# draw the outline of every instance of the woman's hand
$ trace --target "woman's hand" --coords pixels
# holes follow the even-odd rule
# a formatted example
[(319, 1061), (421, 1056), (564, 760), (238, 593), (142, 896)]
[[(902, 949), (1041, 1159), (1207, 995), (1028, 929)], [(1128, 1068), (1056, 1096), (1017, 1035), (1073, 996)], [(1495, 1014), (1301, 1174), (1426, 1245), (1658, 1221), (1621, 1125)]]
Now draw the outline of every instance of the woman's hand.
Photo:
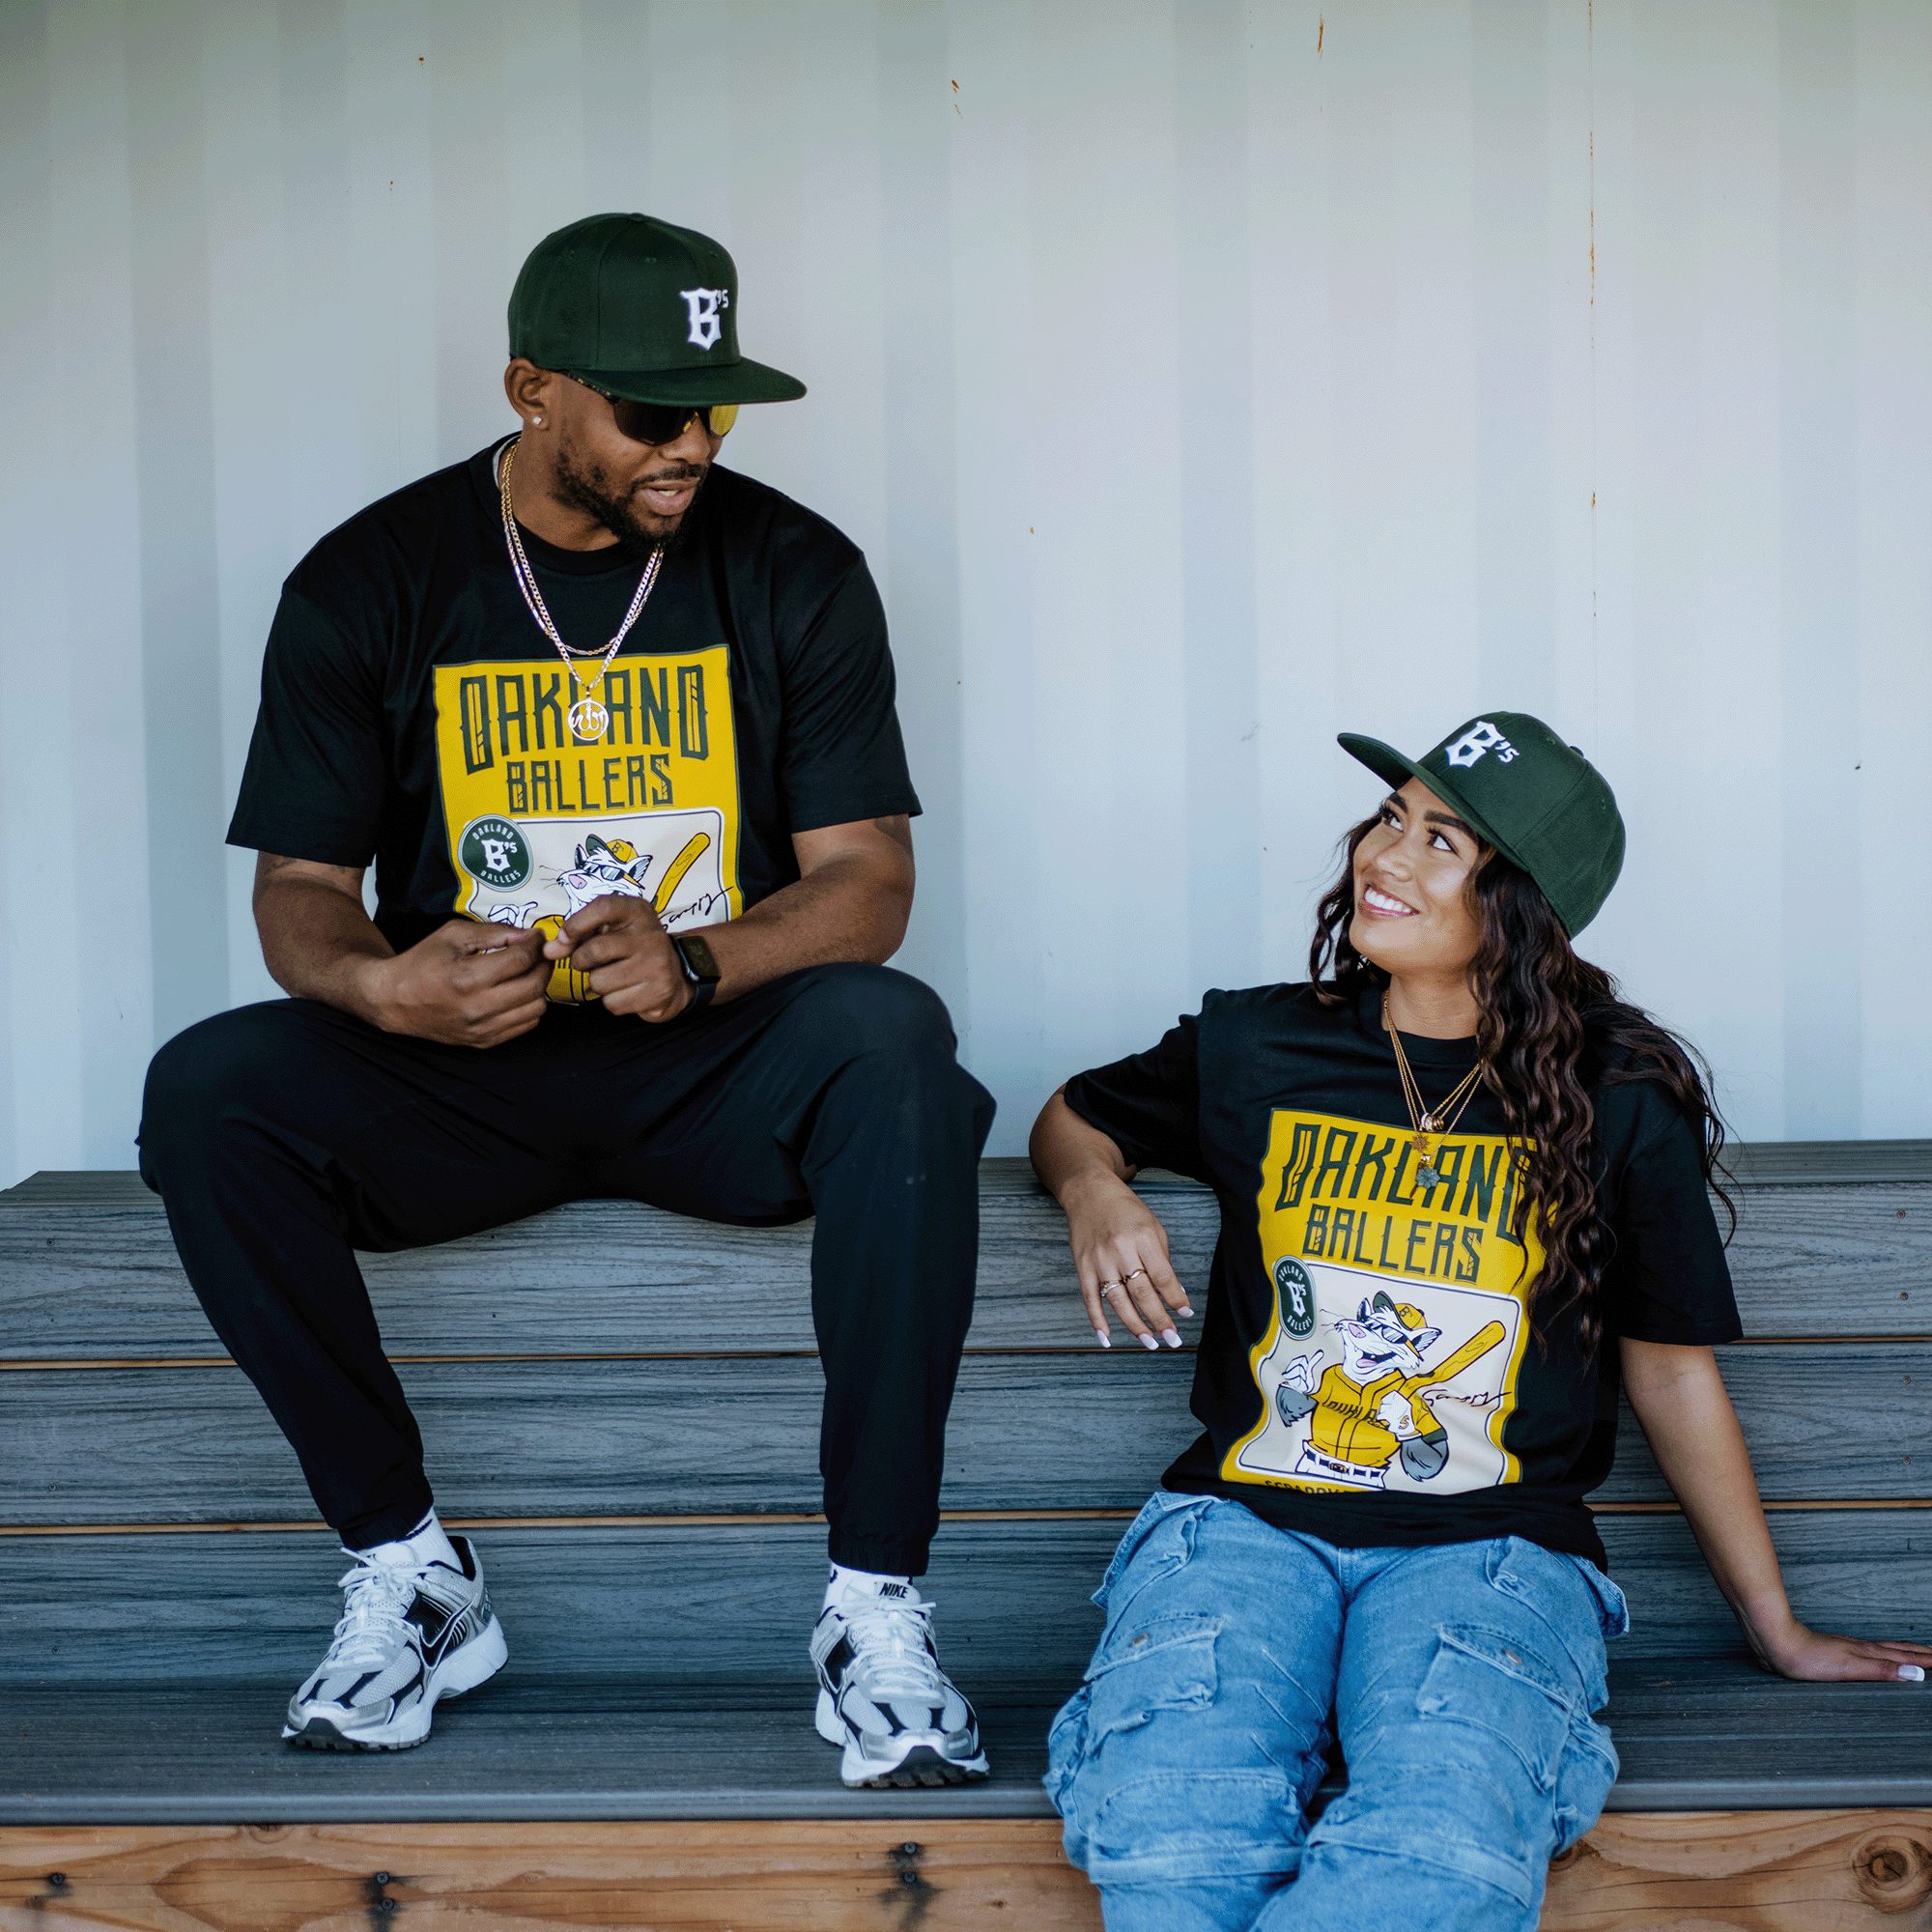
[(1762, 1667), (1776, 1674), (1801, 1681), (1924, 1681), (1932, 1661), (1932, 1647), (1905, 1641), (1869, 1640), (1812, 1631), (1794, 1618), (1786, 1617), (1781, 1627), (1768, 1636), (1753, 1629), (1748, 1618), (1743, 1619), (1746, 1635)]
[(1182, 1346), (1173, 1317), (1193, 1315), (1187, 1293), (1172, 1270), (1165, 1227), (1125, 1181), (1111, 1174), (1088, 1173), (1065, 1182), (1060, 1198), (1067, 1218), (1069, 1241), (1088, 1316), (1101, 1347), (1112, 1347), (1110, 1316), (1116, 1317), (1149, 1349)]
[(1186, 1292), (1172, 1272), (1165, 1228), (1127, 1184), (1134, 1172), (1111, 1138), (1090, 1125), (1066, 1105), (1062, 1089), (1049, 1098), (1035, 1125), (1029, 1148), (1036, 1173), (1064, 1208), (1087, 1316), (1102, 1348), (1112, 1347), (1110, 1317), (1118, 1319), (1150, 1349), (1182, 1346), (1172, 1317), (1193, 1315)]

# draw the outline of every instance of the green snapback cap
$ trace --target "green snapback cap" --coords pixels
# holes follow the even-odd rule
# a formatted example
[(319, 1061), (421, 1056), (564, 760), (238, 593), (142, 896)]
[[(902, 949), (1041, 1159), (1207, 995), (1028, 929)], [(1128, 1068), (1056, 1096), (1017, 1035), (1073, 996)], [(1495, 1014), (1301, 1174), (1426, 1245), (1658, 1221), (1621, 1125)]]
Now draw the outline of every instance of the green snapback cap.
[(509, 353), (632, 401), (666, 404), (758, 403), (799, 399), (807, 390), (794, 377), (740, 355), (736, 334), (737, 274), (729, 252), (706, 236), (639, 213), (604, 213), (583, 218), (546, 237), (530, 253), (517, 278), (508, 308)]
[(1594, 918), (1620, 874), (1626, 844), (1625, 828), (1609, 785), (1583, 755), (1540, 720), (1526, 714), (1497, 711), (1468, 721), (1419, 760), (1411, 760), (1380, 741), (1350, 733), (1339, 734), (1338, 743), (1396, 790), (1411, 777), (1419, 779), (1538, 885), (1573, 940)]

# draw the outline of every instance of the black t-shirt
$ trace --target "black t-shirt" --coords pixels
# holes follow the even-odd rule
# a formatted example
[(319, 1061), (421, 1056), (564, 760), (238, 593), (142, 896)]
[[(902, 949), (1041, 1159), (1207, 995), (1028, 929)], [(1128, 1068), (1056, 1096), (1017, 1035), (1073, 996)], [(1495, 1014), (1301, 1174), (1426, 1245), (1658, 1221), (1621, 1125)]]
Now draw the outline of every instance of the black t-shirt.
[[(1532, 1214), (1525, 1250), (1511, 1238), (1515, 1183), (1498, 1103), (1481, 1087), (1433, 1157), (1435, 1186), (1419, 1182), (1409, 1122), (1377, 992), (1328, 1008), (1304, 984), (1212, 993), (1151, 1050), (1075, 1077), (1065, 1092), (1072, 1110), (1111, 1138), (1130, 1164), (1169, 1167), (1213, 1187), (1222, 1212), (1190, 1406), (1206, 1431), (1164, 1475), (1170, 1489), (1236, 1498), (1269, 1521), (1346, 1547), (1407, 1546), (1516, 1536), (1605, 1562), (1585, 1496), (1608, 1475), (1615, 1444), (1618, 1386), (1614, 1338), (1588, 1360), (1578, 1345), (1576, 1311), (1537, 1311), (1541, 1347), (1521, 1305), (1541, 1260)], [(1586, 1064), (1594, 1102), (1601, 1199), (1616, 1242), (1601, 1300), (1605, 1336), (1694, 1346), (1737, 1340), (1742, 1330), (1690, 1123), (1655, 1081), (1606, 1082)], [(1440, 1101), (1475, 1063), (1474, 1041), (1403, 1037), (1426, 1106)]]
[[(767, 486), (714, 465), (599, 696), (610, 721), (598, 739), (579, 740), (566, 724), (575, 693), (560, 658), (526, 608), (508, 562), (492, 448), (382, 499), (323, 539), (287, 579), (265, 656), (261, 706), (228, 841), (345, 867), (376, 863), (377, 924), (398, 951), (415, 943), (452, 915), (543, 926), (610, 891), (650, 897), (672, 932), (728, 920), (798, 877), (791, 834), (859, 819), (918, 812), (895, 712), (895, 678), (882, 608), (861, 553), (831, 525)], [(566, 552), (524, 530), (522, 537), (554, 623), (572, 646), (599, 646), (617, 631), (642, 569), (620, 551)], [(552, 981), (552, 998), (581, 1001), (588, 989), (564, 967)], [(578, 662), (588, 685), (595, 659)]]

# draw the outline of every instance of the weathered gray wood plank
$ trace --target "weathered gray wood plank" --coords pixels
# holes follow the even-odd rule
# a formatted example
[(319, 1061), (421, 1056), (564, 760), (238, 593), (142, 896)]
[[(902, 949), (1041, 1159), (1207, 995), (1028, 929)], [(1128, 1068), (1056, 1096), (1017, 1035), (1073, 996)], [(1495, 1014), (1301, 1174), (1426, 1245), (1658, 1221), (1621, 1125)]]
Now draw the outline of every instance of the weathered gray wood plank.
[[(1913, 1139), (1732, 1143), (1723, 1155), (1725, 1167), (1744, 1180), (1787, 1183), (1811, 1180), (1932, 1179), (1932, 1137)], [(116, 1204), (154, 1199), (134, 1170), (43, 1170), (0, 1192), (0, 1208), (26, 1204)], [(980, 1162), (982, 1191), (1038, 1191), (1028, 1161), (1023, 1157), (991, 1157)], [(1197, 1184), (1157, 1170), (1146, 1171), (1157, 1185), (1190, 1187)]]
[(434, 1738), (414, 1751), (347, 1755), (292, 1750), (278, 1737), (291, 1686), (277, 1677), (210, 1685), (164, 1684), (144, 1692), (10, 1690), (5, 1723), (10, 1749), (0, 1756), (0, 1824), (519, 1820), (1003, 1817), (1048, 1815), (1039, 1778), (1054, 1702), (984, 1698), (978, 1706), (994, 1775), (985, 1783), (915, 1793), (846, 1792), (838, 1776), (838, 1756), (811, 1728), (811, 1675), (795, 1662), (784, 1679), (761, 1687), (661, 1685), (610, 1669), (586, 1679), (518, 1679), (515, 1664), (470, 1697), (439, 1706)]
[[(693, 1352), (745, 1346), (811, 1350), (808, 1268), (812, 1224), (759, 1230), (724, 1227), (624, 1202), (576, 1205), (442, 1246), (363, 1259), (380, 1321), (392, 1353)], [(0, 1220), (0, 1359), (118, 1359), (209, 1355), (219, 1351), (180, 1269), (158, 1203), (131, 1176), (83, 1175), (79, 1194), (29, 1182), (1, 1196)], [(1747, 1328), (1754, 1336), (1908, 1335), (1932, 1333), (1932, 1180), (1755, 1185), (1748, 1190), (1731, 1260)], [(1086, 1346), (1059, 1209), (1010, 1163), (982, 1163), (981, 1248), (973, 1350)], [(1168, 1227), (1180, 1279), (1204, 1295), (1219, 1219), (1212, 1196), (1192, 1183), (1151, 1173), (1139, 1184)]]
[[(442, 1507), (453, 1515), (512, 1516), (811, 1512), (820, 1506), (816, 1445), (823, 1377), (812, 1358), (764, 1358), (412, 1365), (402, 1372), (429, 1446), (429, 1470)], [(0, 1523), (304, 1520), (314, 1513), (291, 1453), (239, 1371), (228, 1369), (14, 1371), (0, 1377)], [(951, 1425), (945, 1508), (1137, 1505), (1195, 1428), (1186, 1407), (1191, 1357), (1093, 1350), (1095, 1360), (1051, 1354), (974, 1357), (965, 1365)]]
[[(796, 1357), (407, 1365), (402, 1372), (429, 1445), (431, 1477), (448, 1512), (478, 1517), (764, 1513), (817, 1509), (816, 1436), (822, 1381), (816, 1361)], [(232, 1368), (14, 1370), (0, 1376), (0, 1523), (304, 1520), (312, 1511), (290, 1454), (242, 1376)], [(965, 1362), (951, 1422), (945, 1508), (1134, 1508), (1197, 1428), (1187, 1410), (1191, 1356), (1094, 1351), (978, 1356)], [(1776, 1499), (1909, 1499), (1932, 1496), (1932, 1344), (1796, 1344), (1725, 1350), (1724, 1364), (1766, 1496)], [(1605, 1501), (1658, 1499), (1667, 1493), (1628, 1413)]]
[[(797, 1677), (825, 1583), (825, 1529), (820, 1523), (630, 1528), (492, 1528), (474, 1534), (520, 1676), (592, 1675), (603, 1669), (659, 1680), (756, 1685)], [(345, 1563), (332, 1536), (318, 1531), (0, 1538), (0, 1683), (144, 1681), (157, 1674), (197, 1679), (299, 1674), (312, 1663), (341, 1608), (335, 1581)], [(944, 1524), (923, 1588), (939, 1606), (937, 1626), (949, 1665), (960, 1679), (1057, 1689), (1078, 1678), (1100, 1628), (1089, 1599), (1126, 1522), (1077, 1519)]]
[(1879, 1179), (1932, 1179), (1932, 1139), (1739, 1143), (1727, 1148), (1723, 1159), (1727, 1168), (1745, 1181), (1790, 1184), (1816, 1181), (1847, 1182)]
[[(361, 1258), (386, 1343), (392, 1353), (617, 1352), (685, 1353), (748, 1347), (811, 1351), (809, 1275), (812, 1223), (754, 1230), (705, 1222), (628, 1202), (574, 1204), (507, 1227), (435, 1247)], [(136, 1181), (112, 1201), (30, 1196), (0, 1213), (0, 1359), (147, 1359), (220, 1353), (181, 1270), (158, 1201)], [(972, 1348), (1085, 1347), (1089, 1343), (1058, 1206), (1007, 1163), (985, 1162), (982, 1177), (980, 1253)], [(1218, 1220), (1211, 1195), (1179, 1177), (1148, 1176), (1140, 1186), (1169, 1221), (1178, 1268), (1204, 1292)]]
[(1742, 1658), (1612, 1661), (1609, 1704), (1605, 1714), (1624, 1767), (1606, 1808), (1617, 1810), (1719, 1810), (1920, 1804), (1932, 1797), (1932, 1698), (1924, 1685), (1796, 1683), (1769, 1678)]
[[(835, 1754), (810, 1728), (810, 1682), (802, 1669), (781, 1686), (661, 1684), (606, 1670), (588, 1678), (517, 1677), (515, 1662), (492, 1686), (439, 1711), (436, 1737), (422, 1750), (349, 1757), (288, 1750), (275, 1736), (288, 1687), (281, 1678), (213, 1684), (10, 1690), (7, 1717), (10, 1750), (0, 1757), (0, 1823), (366, 1822), (636, 1818), (1038, 1816), (1049, 1809), (1038, 1780), (1055, 1697), (979, 1695), (994, 1776), (986, 1784), (919, 1793), (848, 1793), (837, 1781)], [(1719, 1659), (1629, 1671), (1613, 1662), (1608, 1718), (1624, 1769), (1608, 1804), (1612, 1810), (1820, 1808), (1932, 1804), (1932, 1699), (1921, 1686), (1788, 1684), (1765, 1679), (1744, 1662)]]
[[(144, 1683), (298, 1674), (311, 1663), (340, 1605), (333, 1586), (343, 1562), (331, 1536), (321, 1532), (116, 1534), (0, 1538), (0, 1685)], [(653, 1670), (659, 1678), (753, 1683), (789, 1672), (823, 1586), (823, 1526), (777, 1522), (758, 1525), (486, 1528), (475, 1534), (521, 1676), (593, 1675), (601, 1669)], [(1116, 1518), (950, 1522), (942, 1527), (923, 1588), (937, 1605), (946, 1659), (963, 1683), (1058, 1688), (1077, 1680), (1099, 1627), (1090, 1597), (1126, 1522)], [(1796, 1612), (1815, 1628), (1932, 1641), (1932, 1511), (1821, 1512), (1774, 1512), (1772, 1527)], [(1744, 1655), (1737, 1629), (1680, 1517), (1602, 1518), (1613, 1572), (1631, 1599), (1633, 1630), (1613, 1650), (1620, 1662)], [(645, 1644), (646, 1627), (684, 1633), (676, 1645)]]

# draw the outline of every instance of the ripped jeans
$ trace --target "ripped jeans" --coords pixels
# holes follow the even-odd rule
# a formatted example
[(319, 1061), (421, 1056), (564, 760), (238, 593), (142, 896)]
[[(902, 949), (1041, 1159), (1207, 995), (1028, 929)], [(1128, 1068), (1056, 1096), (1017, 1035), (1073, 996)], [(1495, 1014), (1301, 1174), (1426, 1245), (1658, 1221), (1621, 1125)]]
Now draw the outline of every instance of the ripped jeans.
[[(1083, 1686), (1056, 1718), (1045, 1784), (1064, 1820), (1065, 1853), (1100, 1888), (1107, 1932), (1534, 1932), (1549, 1861), (1594, 1825), (1618, 1769), (1608, 1733), (1591, 1715), (1605, 1702), (1605, 1640), (1628, 1627), (1622, 1592), (1588, 1562), (1515, 1538), (1419, 1548), (1345, 1548), (1272, 1526), (1232, 1500), (1156, 1491), (1122, 1542), (1096, 1597), (1108, 1619)], [(1338, 1734), (1348, 1765), (1349, 1786), (1311, 1826), (1305, 1816)]]

